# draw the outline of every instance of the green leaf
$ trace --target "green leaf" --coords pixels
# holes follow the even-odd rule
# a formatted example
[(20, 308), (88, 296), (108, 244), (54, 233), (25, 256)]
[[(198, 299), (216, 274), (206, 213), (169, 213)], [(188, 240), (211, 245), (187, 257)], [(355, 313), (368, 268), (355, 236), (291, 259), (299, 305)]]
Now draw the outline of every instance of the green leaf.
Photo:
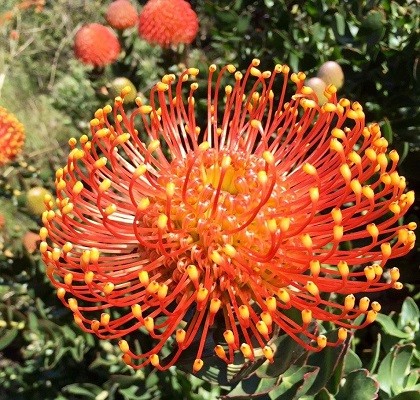
[(377, 375), (377, 379), (378, 379), (381, 390), (388, 394), (390, 397), (391, 393), (391, 374), (392, 356), (393, 358), (392, 353), (388, 353), (382, 361), (379, 367)]
[(18, 334), (18, 329), (9, 329), (11, 330), (6, 330), (6, 332), (4, 334), (0, 335), (0, 350), (4, 349), (5, 348), (11, 344)]
[(420, 312), (418, 307), (415, 301), (411, 297), (407, 297), (403, 303), (401, 311), (399, 315), (399, 319), (397, 325), (401, 329), (408, 326), (414, 328), (415, 331), (419, 330), (419, 326)]
[(368, 375), (368, 371), (364, 369), (354, 371), (347, 375), (344, 385), (340, 389), (340, 390), (334, 399), (339, 400), (347, 400), (351, 399), (364, 400), (370, 400), (374, 399), (378, 391), (378, 384), (372, 377)]
[(410, 338), (411, 334), (398, 329), (391, 317), (383, 314), (378, 314), (376, 320), (382, 327), (385, 333), (386, 333), (390, 335), (401, 339), (405, 339)]
[(363, 368), (362, 367), (362, 362), (359, 357), (350, 347), (344, 357), (344, 367), (343, 371), (344, 375), (346, 375), (351, 372), (355, 370)]
[(416, 391), (406, 391), (399, 394), (391, 398), (390, 400), (420, 400), (420, 393), (417, 389)]
[(404, 389), (404, 385), (403, 385), (405, 377), (410, 372), (410, 366), (413, 355), (414, 348), (414, 344), (408, 344), (403, 346), (396, 346), (394, 353), (394, 359), (391, 366), (392, 392), (396, 394), (400, 393)]

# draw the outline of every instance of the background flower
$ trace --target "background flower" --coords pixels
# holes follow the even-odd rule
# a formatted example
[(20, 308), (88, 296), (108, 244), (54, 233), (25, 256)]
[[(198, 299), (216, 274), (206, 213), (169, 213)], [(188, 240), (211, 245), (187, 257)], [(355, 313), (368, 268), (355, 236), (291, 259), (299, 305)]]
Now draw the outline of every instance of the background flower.
[(139, 33), (142, 38), (153, 44), (157, 44), (162, 47), (168, 47), (172, 45), (177, 45), (183, 43), (187, 44), (192, 42), (196, 37), (198, 30), (198, 19), (197, 15), (188, 2), (184, 0), (149, 0), (141, 11), (139, 19)]
[(84, 63), (92, 65), (96, 67), (102, 67), (111, 63), (117, 59), (120, 52), (120, 45), (117, 37), (109, 27), (96, 23), (92, 23), (84, 26), (77, 32), (74, 41), (74, 51), (77, 58)]
[(25, 134), (23, 124), (18, 121), (16, 117), (3, 107), (0, 107), (0, 166), (5, 164), (14, 159), (17, 154), (20, 153), (25, 139)]

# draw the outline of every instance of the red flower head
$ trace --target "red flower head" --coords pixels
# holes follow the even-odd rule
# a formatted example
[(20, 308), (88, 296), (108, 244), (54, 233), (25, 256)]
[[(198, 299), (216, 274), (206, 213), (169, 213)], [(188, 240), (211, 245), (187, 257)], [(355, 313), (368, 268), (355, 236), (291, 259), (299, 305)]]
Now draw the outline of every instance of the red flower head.
[(103, 25), (96, 23), (91, 23), (80, 28), (75, 37), (74, 50), (76, 57), (84, 63), (99, 67), (107, 65), (115, 61), (118, 57), (120, 50), (120, 45), (117, 37), (111, 29)]
[(137, 11), (129, 0), (116, 0), (109, 5), (105, 16), (107, 21), (111, 27), (121, 30), (129, 28), (134, 26), (137, 24), (138, 16)]
[(0, 106), (0, 166), (5, 164), (14, 159), (17, 154), (20, 153), (24, 143), (25, 137), (24, 127), (17, 119), (14, 115), (10, 113), (4, 108)]
[(147, 41), (153, 44), (157, 44), (162, 47), (168, 47), (171, 45), (177, 45), (181, 43), (191, 43), (197, 35), (198, 29), (198, 21), (197, 14), (191, 8), (190, 4), (184, 0), (149, 0), (142, 10), (139, 19), (139, 34)]
[[(47, 195), (40, 246), (49, 277), (58, 290), (58, 297), (74, 314), (75, 321), (81, 328), (102, 338), (119, 339), (124, 361), (138, 368), (149, 363), (161, 370), (174, 365), (184, 350), (197, 340), (194, 371), (201, 370), (204, 347), (215, 340), (215, 353), (228, 363), (232, 363), (235, 352), (240, 351), (246, 358), (255, 359), (255, 348), (260, 348), (267, 359), (272, 361), (273, 351), (268, 343), (278, 330), (289, 335), (307, 349), (315, 351), (343, 342), (356, 317), (365, 316), (359, 328), (372, 322), (381, 306), (365, 297), (356, 303), (354, 294), (402, 288), (397, 267), (386, 271), (387, 260), (406, 254), (414, 245), (414, 223), (397, 224), (414, 200), (413, 192), (405, 193), (406, 181), (396, 170), (399, 155), (394, 151), (387, 153), (388, 144), (377, 124), (365, 125), (365, 116), (360, 103), (337, 99), (333, 85), (326, 89), (327, 102), (319, 107), (312, 89), (304, 86), (305, 74), (289, 73), (288, 66), (276, 65), (273, 71), (259, 71), (256, 58), (244, 75), (229, 64), (217, 73), (215, 64), (209, 67), (207, 94), (207, 120), (201, 127), (195, 112), (198, 69), (188, 68), (178, 79), (168, 74), (152, 88), (148, 106), (137, 100), (138, 108), (129, 116), (123, 110), (124, 89), (113, 105), (99, 109), (91, 121), (91, 137), (70, 140), (71, 151), (66, 165), (56, 173), (57, 202)], [(148, 333), (154, 341), (154, 348), (137, 355), (128, 344), (128, 335), (139, 330)], [(337, 339), (331, 341), (311, 328), (316, 321), (330, 321), (340, 327)], [(297, 87), (290, 101), (284, 101), (289, 78)], [(166, 343), (172, 344), (173, 353), (162, 360), (161, 351)], [(291, 319), (289, 309), (297, 311), (301, 318)], [(341, 245), (356, 240), (353, 248)]]

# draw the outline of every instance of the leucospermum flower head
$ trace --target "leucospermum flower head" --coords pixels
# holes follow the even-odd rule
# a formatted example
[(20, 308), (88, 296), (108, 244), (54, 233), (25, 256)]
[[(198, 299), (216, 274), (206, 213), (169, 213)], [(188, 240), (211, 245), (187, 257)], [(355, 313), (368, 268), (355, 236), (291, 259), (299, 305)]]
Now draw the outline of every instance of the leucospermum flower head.
[[(259, 60), (254, 59), (244, 75), (229, 64), (220, 69), (211, 64), (208, 72), (206, 121), (196, 118), (197, 69), (189, 68), (178, 77), (167, 75), (151, 89), (149, 105), (137, 100), (137, 109), (129, 116), (123, 109), (125, 89), (113, 105), (97, 110), (90, 124), (92, 133), (70, 141), (71, 150), (66, 165), (56, 172), (57, 199), (46, 196), (40, 249), (50, 278), (62, 302), (73, 312), (76, 323), (84, 330), (104, 339), (118, 339), (126, 363), (137, 368), (150, 364), (159, 369), (168, 369), (195, 340), (194, 372), (202, 369), (204, 349), (213, 341), (216, 355), (230, 364), (238, 351), (251, 361), (259, 350), (271, 362), (274, 355), (269, 342), (277, 332), (288, 334), (308, 350), (316, 351), (343, 342), (357, 317), (364, 317), (359, 328), (372, 322), (381, 306), (365, 296), (356, 302), (355, 294), (401, 288), (398, 268), (386, 269), (387, 260), (406, 254), (413, 247), (415, 223), (396, 224), (414, 201), (414, 192), (405, 192), (406, 182), (397, 172), (398, 154), (394, 151), (387, 153), (388, 144), (377, 124), (366, 125), (362, 107), (359, 103), (337, 98), (333, 85), (326, 89), (327, 102), (320, 107), (311, 89), (304, 86), (305, 74), (291, 73), (286, 65), (276, 65), (272, 71), (258, 70)], [(139, 330), (150, 335), (154, 344), (150, 350), (138, 355), (129, 343), (128, 335)], [(329, 339), (310, 327), (320, 321), (330, 321), (339, 327), (337, 339)], [(295, 85), (295, 94), (286, 101), (287, 83), (291, 80)], [(162, 350), (167, 343), (173, 347), (172, 355), (163, 357)], [(288, 309), (297, 311), (299, 318), (291, 318)], [(349, 241), (356, 241), (354, 247), (342, 246)]]
[(128, 0), (115, 0), (108, 6), (105, 17), (107, 21), (112, 28), (121, 30), (126, 29), (132, 27), (136, 25), (138, 20), (138, 16), (137, 11), (133, 4)]
[(149, 0), (142, 10), (139, 17), (139, 33), (141, 37), (150, 43), (158, 45), (165, 48), (173, 45), (177, 45), (182, 43), (187, 44), (191, 43), (196, 37), (198, 30), (198, 19), (197, 15), (188, 2), (184, 0)]
[(15, 116), (2, 107), (0, 107), (0, 166), (1, 166), (13, 160), (17, 154), (21, 152), (24, 143), (25, 137), (25, 133), (24, 129), (23, 124), (19, 122)]
[(117, 37), (111, 29), (99, 23), (93, 23), (82, 26), (76, 34), (74, 42), (74, 49), (75, 55), (81, 62), (97, 67), (102, 67), (112, 63), (117, 59), (121, 48)]

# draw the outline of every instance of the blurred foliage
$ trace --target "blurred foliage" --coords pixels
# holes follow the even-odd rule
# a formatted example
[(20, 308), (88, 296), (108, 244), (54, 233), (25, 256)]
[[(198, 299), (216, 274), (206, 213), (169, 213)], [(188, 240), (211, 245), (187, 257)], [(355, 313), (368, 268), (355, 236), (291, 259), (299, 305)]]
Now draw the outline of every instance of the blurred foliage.
[[(35, 250), (36, 240), (33, 234), (40, 227), (40, 217), (29, 212), (26, 195), (30, 188), (38, 186), (53, 190), (54, 170), (65, 162), (68, 138), (85, 133), (95, 108), (112, 101), (112, 82), (117, 76), (132, 80), (140, 97), (144, 98), (157, 79), (167, 72), (177, 73), (185, 66), (195, 66), (205, 71), (210, 63), (232, 63), (242, 69), (256, 56), (268, 70), (276, 63), (286, 63), (312, 77), (323, 62), (335, 59), (345, 72), (345, 83), (339, 94), (363, 103), (369, 121), (379, 122), (387, 139), (399, 152), (402, 160), (401, 171), (407, 178), (410, 188), (420, 191), (420, 131), (418, 70), (420, 47), (419, 9), (416, 1), (366, 0), (351, 1), (325, 0), (250, 0), (190, 1), (200, 18), (200, 32), (192, 46), (164, 50), (149, 45), (138, 37), (136, 27), (118, 34), (123, 50), (118, 62), (102, 70), (95, 70), (74, 60), (72, 44), (75, 33), (82, 24), (93, 22), (105, 23), (104, 12), (109, 1), (89, 0), (49, 0), (41, 10), (31, 7), (19, 9), (20, 0), (2, 0), (0, 6), (0, 104), (15, 113), (26, 127), (27, 137), (24, 155), (0, 170), (0, 211), (6, 222), (0, 233), (0, 399), (112, 400), (185, 399), (191, 400), (231, 398), (342, 400), (356, 398), (361, 400), (377, 398), (399, 400), (420, 399), (419, 313), (418, 268), (420, 261), (419, 246), (404, 259), (389, 264), (400, 267), (406, 289), (395, 294), (384, 293), (375, 298), (383, 304), (383, 313), (371, 327), (358, 333), (341, 347), (329, 348), (318, 354), (309, 354), (283, 335), (276, 339), (277, 350), (273, 364), (247, 363), (242, 359), (230, 366), (216, 364), (219, 359), (212, 359), (197, 377), (188, 372), (173, 368), (162, 374), (148, 368), (135, 372), (120, 362), (120, 351), (114, 343), (102, 342), (82, 332), (73, 323), (70, 313), (61, 306), (45, 276), (45, 268)], [(419, 206), (418, 200), (408, 218), (418, 222)], [(336, 333), (326, 326), (325, 331), (331, 336)], [(138, 10), (146, 2), (138, 0)], [(218, 375), (224, 367), (224, 380)]]

